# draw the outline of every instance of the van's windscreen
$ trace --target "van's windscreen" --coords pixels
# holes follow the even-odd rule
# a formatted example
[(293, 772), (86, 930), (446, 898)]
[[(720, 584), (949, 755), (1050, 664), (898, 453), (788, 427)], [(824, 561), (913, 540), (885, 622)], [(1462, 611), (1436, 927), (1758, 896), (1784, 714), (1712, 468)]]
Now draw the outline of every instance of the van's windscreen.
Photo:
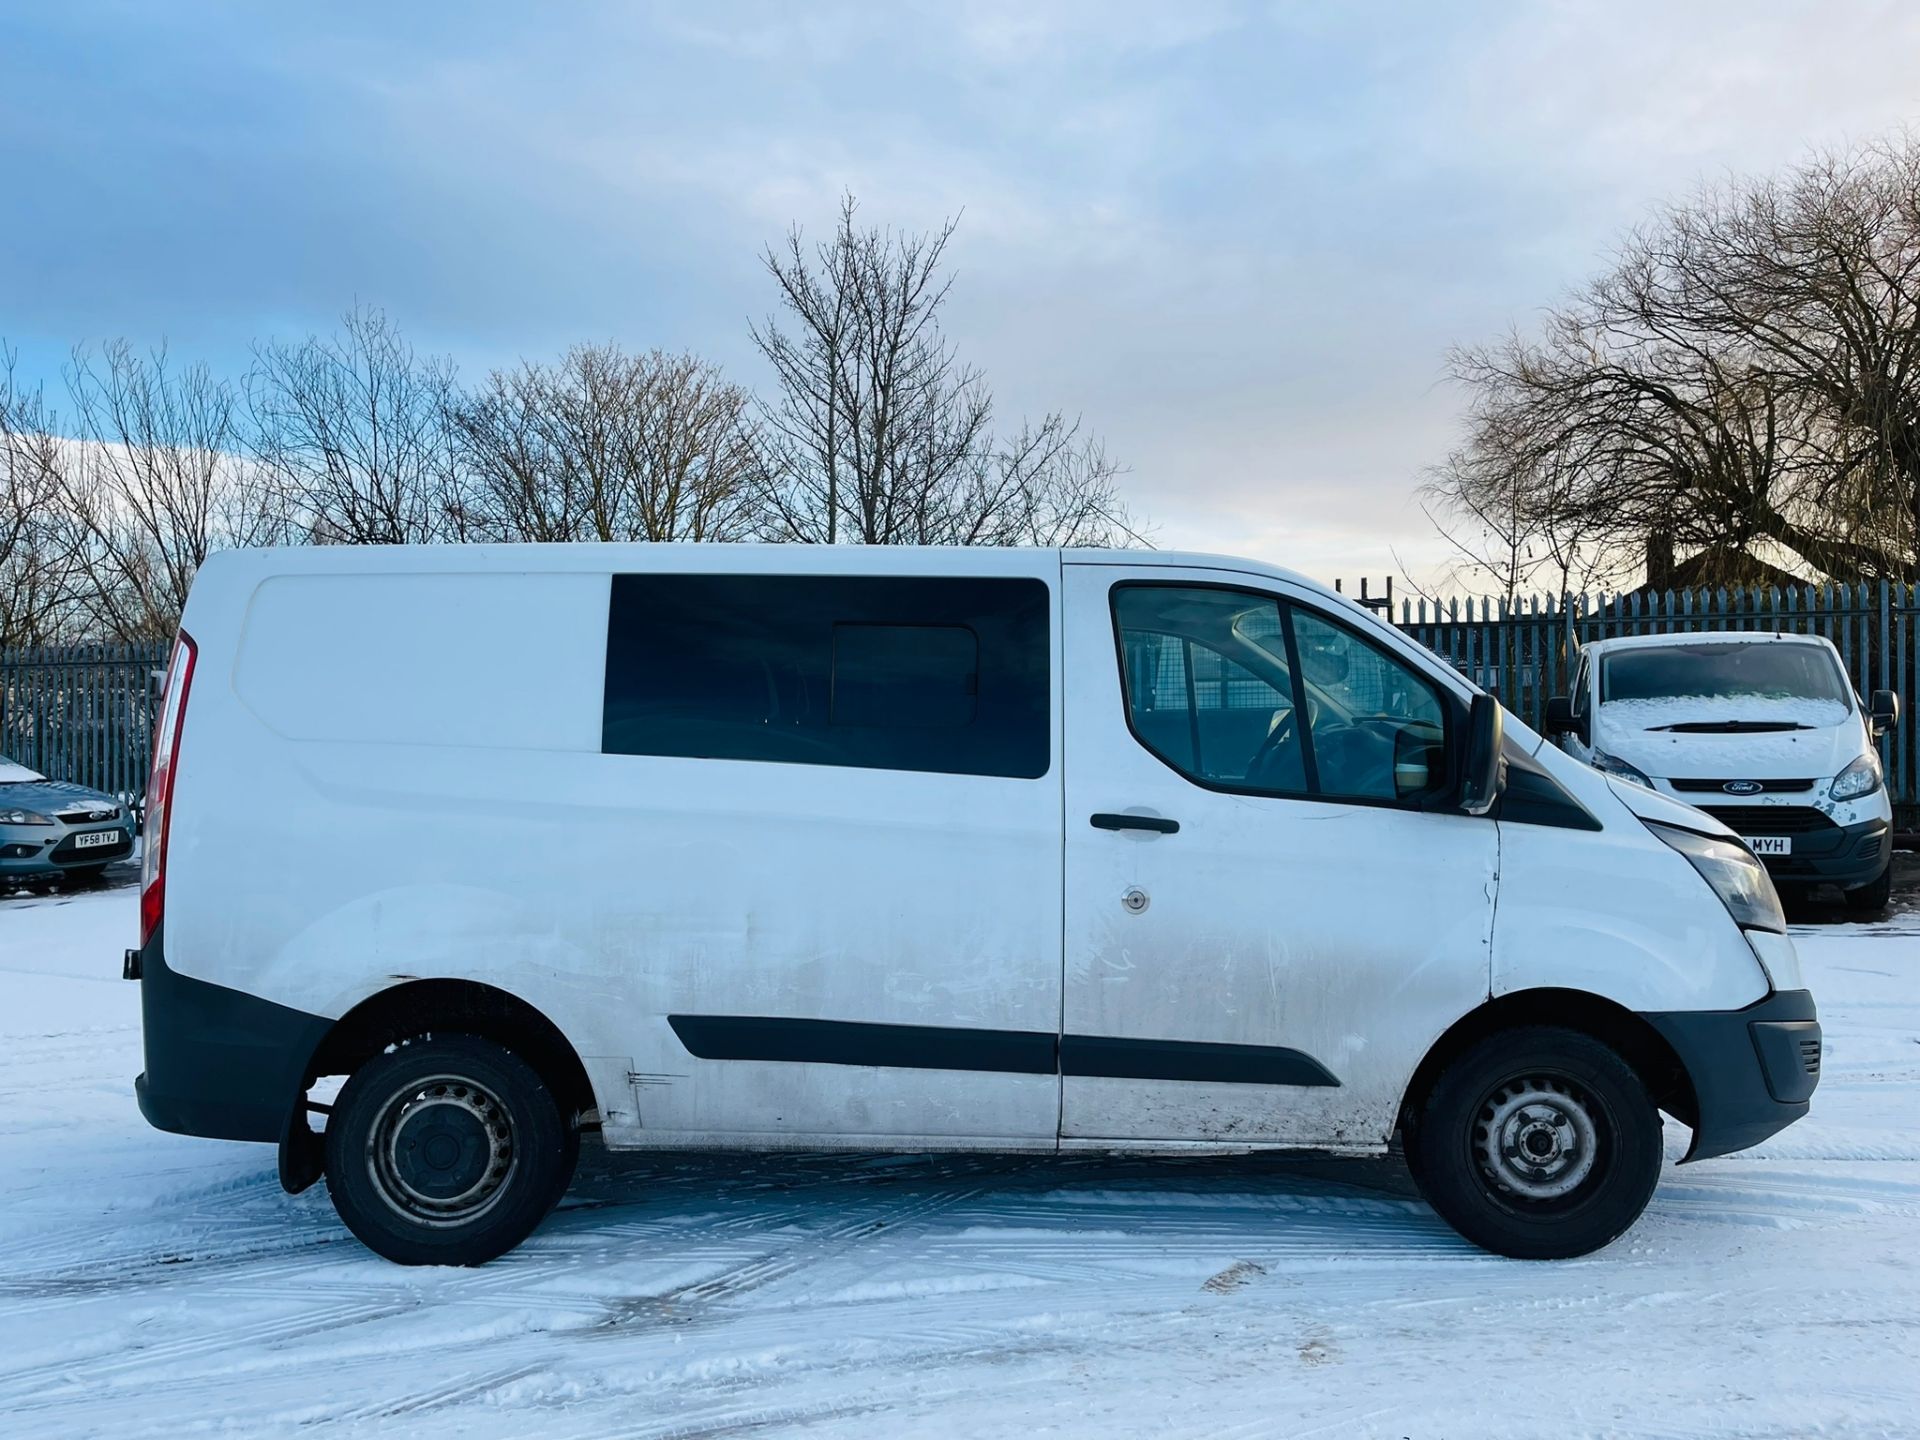
[(1601, 677), (1601, 702), (1639, 700), (1715, 699), (1812, 700), (1847, 706), (1847, 689), (1832, 657), (1821, 645), (1766, 640), (1752, 643), (1722, 642), (1625, 650), (1605, 656)]
[(847, 766), (1031, 778), (1047, 773), (1050, 755), (1048, 590), (1038, 579), (698, 575), (617, 575), (612, 580), (603, 735), (605, 752)]

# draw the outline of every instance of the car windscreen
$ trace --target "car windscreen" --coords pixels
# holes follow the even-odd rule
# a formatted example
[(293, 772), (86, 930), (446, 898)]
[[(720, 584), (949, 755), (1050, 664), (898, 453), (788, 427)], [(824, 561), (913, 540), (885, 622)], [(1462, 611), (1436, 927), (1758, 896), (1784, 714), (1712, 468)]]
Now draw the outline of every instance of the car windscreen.
[(1849, 692), (1832, 657), (1822, 646), (1769, 641), (1750, 643), (1712, 643), (1625, 650), (1605, 657), (1601, 675), (1601, 702), (1692, 698), (1825, 701), (1846, 707)]

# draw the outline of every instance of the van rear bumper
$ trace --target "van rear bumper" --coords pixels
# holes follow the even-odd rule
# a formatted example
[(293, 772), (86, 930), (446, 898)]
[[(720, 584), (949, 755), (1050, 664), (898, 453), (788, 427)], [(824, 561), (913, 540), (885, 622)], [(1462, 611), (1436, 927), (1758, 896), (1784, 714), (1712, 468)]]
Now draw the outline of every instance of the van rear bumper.
[(138, 954), (146, 1069), (135, 1081), (135, 1093), (142, 1115), (159, 1130), (211, 1138), (279, 1142), (301, 1091), (305, 1068), (332, 1021), (169, 970), (164, 958), (160, 932)]
[(1689, 1074), (1698, 1109), (1692, 1143), (1682, 1162), (1715, 1157), (1754, 1146), (1806, 1114), (1819, 1077), (1822, 1033), (1810, 991), (1779, 991), (1739, 1011), (1643, 1012), (1645, 1018), (1669, 1042)]

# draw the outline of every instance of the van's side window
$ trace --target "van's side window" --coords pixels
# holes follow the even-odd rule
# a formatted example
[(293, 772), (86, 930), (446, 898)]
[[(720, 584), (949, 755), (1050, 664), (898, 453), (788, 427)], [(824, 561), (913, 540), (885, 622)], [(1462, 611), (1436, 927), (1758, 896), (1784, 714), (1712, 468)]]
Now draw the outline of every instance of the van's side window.
[(1175, 769), (1204, 784), (1263, 794), (1407, 802), (1441, 791), (1448, 785), (1445, 706), (1438, 689), (1407, 665), (1337, 622), (1257, 593), (1217, 587), (1128, 584), (1113, 592), (1129, 725), (1141, 743)]
[(1437, 792), (1446, 786), (1445, 707), (1437, 688), (1414, 669), (1350, 629), (1312, 611), (1293, 606), (1292, 619), (1300, 671), (1308, 693), (1309, 733), (1320, 795), (1400, 801)]
[(1223, 588), (1128, 585), (1117, 588), (1113, 600), (1120, 641), (1130, 725), (1141, 743), (1179, 771), (1202, 781), (1277, 794), (1305, 794), (1308, 790), (1304, 747), (1295, 715), (1294, 686), (1288, 669), (1281, 611), (1275, 599)]
[(763, 761), (1034, 778), (1050, 768), (1048, 590), (1039, 579), (1005, 579), (715, 575), (619, 575), (612, 577), (602, 749), (614, 753)]
[(978, 682), (978, 640), (972, 629), (954, 626), (855, 624), (840, 623), (833, 630), (830, 723), (836, 726), (955, 727), (973, 723)]

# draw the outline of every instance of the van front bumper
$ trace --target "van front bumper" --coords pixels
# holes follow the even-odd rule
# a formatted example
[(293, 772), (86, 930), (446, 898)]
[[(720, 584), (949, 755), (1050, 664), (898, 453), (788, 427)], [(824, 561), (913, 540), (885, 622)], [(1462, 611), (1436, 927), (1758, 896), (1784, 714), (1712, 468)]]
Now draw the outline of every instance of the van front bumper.
[(142, 1114), (156, 1129), (209, 1138), (279, 1142), (301, 1094), (305, 1068), (331, 1024), (329, 1020), (172, 971), (166, 964), (159, 932), (128, 967), (140, 976), (146, 1069), (135, 1081), (135, 1094)]
[(1822, 1032), (1809, 990), (1777, 991), (1743, 1010), (1643, 1012), (1643, 1017), (1668, 1041), (1688, 1073), (1696, 1103), (1692, 1143), (1682, 1163), (1728, 1154), (1759, 1143), (1806, 1114), (1819, 1078)]
[[(1759, 856), (1777, 886), (1833, 884), (1844, 889), (1864, 885), (1877, 880), (1891, 860), (1891, 823), (1887, 819), (1875, 818), (1852, 824), (1790, 835), (1791, 851), (1787, 856)], [(1767, 826), (1767, 806), (1752, 806), (1752, 817), (1733, 818), (1730, 809), (1719, 810), (1720, 817), (1745, 838), (1776, 833)]]

